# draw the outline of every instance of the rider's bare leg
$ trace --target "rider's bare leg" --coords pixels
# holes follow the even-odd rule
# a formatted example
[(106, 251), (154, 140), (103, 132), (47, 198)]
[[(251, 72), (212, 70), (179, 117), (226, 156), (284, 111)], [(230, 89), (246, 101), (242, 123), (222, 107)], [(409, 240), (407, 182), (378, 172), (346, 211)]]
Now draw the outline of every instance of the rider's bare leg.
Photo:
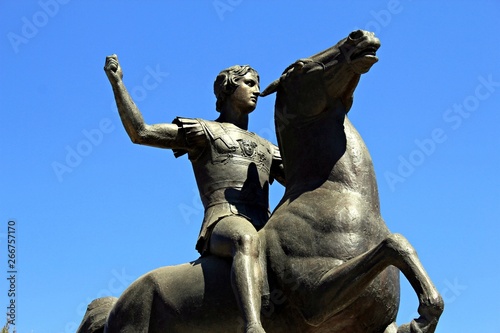
[(418, 332), (433, 333), (444, 307), (443, 300), (422, 266), (414, 249), (404, 237), (398, 234), (392, 234), (374, 248), (332, 269), (323, 275), (316, 288), (313, 288), (319, 292), (312, 296), (304, 314), (310, 324), (319, 324), (332, 315), (340, 311), (354, 301), (374, 279), (380, 273), (389, 266), (395, 266), (404, 274), (417, 294), (420, 303), (418, 310), (420, 317), (408, 325), (403, 325), (397, 332), (405, 332), (407, 327), (414, 326), (406, 332)]
[(231, 282), (236, 299), (245, 323), (245, 333), (264, 333), (260, 319), (261, 296), (263, 277), (259, 259), (260, 253), (260, 241), (257, 232), (251, 223), (247, 220), (238, 216), (230, 216), (224, 218), (215, 225), (210, 240), (210, 253), (223, 257), (230, 257), (233, 259), (231, 272)]

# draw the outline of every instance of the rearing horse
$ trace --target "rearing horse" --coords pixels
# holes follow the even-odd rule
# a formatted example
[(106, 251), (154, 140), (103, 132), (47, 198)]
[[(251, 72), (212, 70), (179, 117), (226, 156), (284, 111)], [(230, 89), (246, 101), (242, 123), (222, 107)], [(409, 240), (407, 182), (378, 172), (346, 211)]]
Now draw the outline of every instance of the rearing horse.
[[(275, 116), (279, 143), (284, 162), (287, 185), (284, 196), (265, 227), (259, 232), (267, 259), (268, 282), (270, 293), (268, 306), (261, 311), (263, 325), (267, 333), (411, 333), (433, 333), (444, 307), (442, 299), (419, 261), (414, 249), (403, 236), (389, 232), (380, 214), (378, 191), (371, 158), (362, 139), (346, 116), (352, 104), (353, 94), (361, 75), (367, 72), (377, 60), (376, 53), (380, 45), (372, 33), (357, 30), (334, 46), (309, 58), (300, 60), (289, 66), (281, 77), (264, 90), (263, 95), (277, 92)], [(237, 332), (242, 323), (229, 280), (230, 262), (210, 255), (187, 264), (159, 268), (146, 274), (133, 283), (117, 301), (108, 299), (97, 301), (90, 305), (78, 332), (138, 333), (149, 332), (199, 333), (206, 332)], [(418, 296), (420, 317), (398, 328), (395, 322), (399, 304), (399, 269), (409, 281)]]
[(292, 304), (296, 305), (307, 324), (328, 327), (310, 332), (396, 332), (394, 322), (399, 304), (399, 278), (397, 268), (401, 270), (416, 292), (420, 302), (418, 319), (399, 328), (397, 332), (434, 332), (439, 317), (443, 310), (443, 301), (424, 270), (413, 248), (403, 236), (390, 233), (381, 216), (377, 184), (371, 157), (361, 137), (346, 116), (353, 102), (353, 94), (361, 75), (367, 72), (378, 60), (376, 54), (381, 42), (371, 33), (359, 30), (353, 32), (335, 46), (309, 58), (300, 60), (288, 67), (282, 76), (262, 92), (264, 96), (276, 91), (275, 118), (279, 144), (285, 167), (286, 189), (284, 196), (265, 228), (269, 260), (269, 270), (280, 276), (287, 276), (296, 282), (295, 291), (281, 284)]

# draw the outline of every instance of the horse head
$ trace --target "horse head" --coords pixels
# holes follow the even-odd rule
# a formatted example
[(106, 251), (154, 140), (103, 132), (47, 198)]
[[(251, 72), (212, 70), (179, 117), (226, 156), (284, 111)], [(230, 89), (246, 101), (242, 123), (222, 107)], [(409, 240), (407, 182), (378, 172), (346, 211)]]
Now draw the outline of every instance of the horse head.
[[(347, 112), (351, 107), (353, 99), (353, 93), (359, 81), (361, 75), (369, 71), (372, 65), (378, 61), (376, 52), (380, 46), (380, 42), (373, 33), (361, 30), (356, 30), (340, 41), (336, 45), (308, 58), (298, 60), (286, 68), (281, 77), (273, 82), (262, 92), (261, 97), (277, 92), (277, 109), (282, 113), (282, 121), (291, 121), (298, 116), (310, 117), (320, 113), (333, 103), (341, 102)], [(281, 96), (286, 94), (286, 99)]]
[(275, 120), (278, 141), (283, 159), (287, 181), (287, 189), (294, 193), (300, 193), (305, 187), (314, 188), (331, 177), (333, 167), (346, 151), (345, 116), (352, 106), (353, 94), (361, 75), (369, 71), (372, 65), (378, 61), (376, 54), (381, 42), (370, 32), (358, 30), (351, 33), (334, 46), (308, 58), (298, 60), (286, 68), (280, 78), (269, 85), (260, 95), (265, 96), (276, 91)]

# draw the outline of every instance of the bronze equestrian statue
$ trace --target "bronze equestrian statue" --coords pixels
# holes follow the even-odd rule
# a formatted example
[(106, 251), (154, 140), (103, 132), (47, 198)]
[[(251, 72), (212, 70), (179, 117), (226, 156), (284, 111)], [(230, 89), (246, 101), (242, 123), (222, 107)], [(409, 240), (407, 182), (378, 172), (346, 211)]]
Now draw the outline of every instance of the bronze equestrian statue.
[[(270, 302), (262, 310), (262, 324), (267, 333), (341, 333), (434, 333), (444, 306), (443, 301), (421, 264), (414, 249), (403, 236), (389, 232), (380, 214), (378, 191), (371, 158), (363, 141), (346, 116), (353, 102), (353, 93), (362, 74), (366, 73), (377, 60), (376, 52), (381, 44), (373, 34), (358, 29), (332, 47), (309, 58), (299, 60), (287, 68), (281, 77), (264, 90), (262, 96), (276, 92), (275, 117), (279, 145), (285, 168), (286, 190), (283, 198), (267, 223), (259, 232), (262, 250), (266, 255)], [(229, 280), (230, 262), (214, 256), (204, 256), (190, 263), (160, 268), (146, 274), (134, 282), (117, 301), (107, 299), (94, 301), (89, 307), (79, 332), (173, 332), (177, 333), (216, 332), (239, 332), (242, 322)], [(399, 270), (406, 277), (417, 294), (419, 318), (399, 327), (395, 323), (399, 302)], [(107, 319), (101, 316), (109, 311)]]

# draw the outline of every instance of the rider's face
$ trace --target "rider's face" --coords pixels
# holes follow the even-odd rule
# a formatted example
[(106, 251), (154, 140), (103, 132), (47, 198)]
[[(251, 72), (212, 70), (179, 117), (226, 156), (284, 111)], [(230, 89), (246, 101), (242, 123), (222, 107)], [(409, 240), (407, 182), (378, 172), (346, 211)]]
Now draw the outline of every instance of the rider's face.
[(239, 85), (230, 97), (229, 99), (231, 104), (233, 105), (233, 109), (237, 109), (241, 112), (245, 113), (249, 113), (253, 111), (256, 107), (257, 101), (260, 91), (258, 79), (256, 75), (251, 72), (249, 72), (237, 81)]

